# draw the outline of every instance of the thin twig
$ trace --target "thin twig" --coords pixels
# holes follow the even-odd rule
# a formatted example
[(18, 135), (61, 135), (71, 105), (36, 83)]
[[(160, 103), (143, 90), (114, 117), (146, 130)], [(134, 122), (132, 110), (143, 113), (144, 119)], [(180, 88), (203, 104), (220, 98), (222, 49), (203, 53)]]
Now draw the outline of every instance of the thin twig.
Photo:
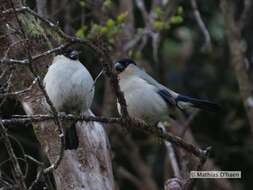
[(24, 171), (25, 175), (24, 173), (24, 178), (26, 178), (28, 173), (28, 168), (29, 170), (28, 166), (29, 168), (28, 163), (26, 157), (23, 155), (25, 155), (25, 151), (22, 145), (21, 144), (14, 136), (8, 135), (9, 139), (12, 139), (14, 142), (15, 140), (15, 142), (18, 146), (20, 150), (20, 151), (24, 157), (25, 158), (21, 158), (17, 157), (18, 160), (22, 160), (25, 164), (25, 173)]
[[(57, 127), (57, 131), (58, 131), (61, 144), (60, 145), (60, 151), (59, 156), (55, 161), (55, 162), (50, 165), (52, 166), (50, 166), (43, 171), (48, 172), (58, 167), (64, 155), (64, 153), (65, 141), (63, 128), (59, 119), (57, 111), (50, 99), (46, 91), (40, 78), (34, 68), (32, 63), (33, 61), (28, 42), (28, 38), (24, 29), (22, 23), (19, 18), (18, 19), (17, 13), (12, 0), (10, 0), (11, 6), (14, 12), (15, 17), (18, 24), (25, 40), (25, 48), (27, 52), (28, 60), (28, 66), (30, 70), (34, 77), (38, 79), (38, 85), (44, 96), (48, 105), (53, 113), (54, 117), (54, 120)], [(33, 11), (30, 11), (31, 15)]]
[(124, 178), (128, 180), (134, 184), (138, 189), (142, 189), (143, 188), (143, 184), (142, 183), (138, 178), (138, 177), (135, 176), (123, 167), (122, 166), (118, 168), (117, 172), (117, 176), (122, 177), (120, 178)]
[[(175, 177), (180, 178), (181, 178), (181, 175), (180, 170), (176, 156), (175, 150), (174, 149), (171, 143), (166, 141), (164, 141), (165, 147), (166, 145), (167, 153), (167, 154), (170, 160), (171, 164), (174, 174)], [(163, 132), (167, 132), (165, 127), (162, 123), (158, 123), (160, 124), (157, 126), (161, 128)]]
[[(8, 78), (6, 84), (7, 82), (7, 86), (6, 89), (5, 89), (7, 93), (8, 93), (11, 87), (11, 81), (13, 77), (13, 71), (11, 68), (11, 72)], [(6, 95), (4, 98), (3, 96), (3, 100), (2, 98), (0, 102), (0, 107), (2, 107), (5, 102), (6, 101), (8, 97)]]
[(143, 0), (135, 0), (136, 4), (136, 5), (139, 9), (141, 12), (141, 13), (146, 25), (149, 25), (149, 14), (146, 9), (145, 4)]
[(9, 70), (8, 66), (7, 68), (5, 68), (2, 72), (0, 76), (0, 80), (2, 80), (5, 76), (6, 75), (8, 70)]
[[(156, 127), (131, 118), (126, 119), (122, 118), (109, 118), (105, 117), (85, 116), (83, 115), (77, 116), (70, 114), (67, 115), (63, 113), (58, 114), (58, 118), (62, 120), (83, 121), (90, 122), (94, 121), (113, 124), (114, 123), (120, 124), (120, 126), (125, 127), (130, 129), (132, 128), (141, 130), (149, 134), (154, 135), (170, 142), (175, 145), (180, 147), (200, 158), (205, 158), (206, 160), (206, 151), (198, 148), (193, 145), (187, 143), (181, 138), (177, 136), (175, 136), (169, 133), (161, 131), (160, 129)], [(23, 124), (29, 122), (39, 122), (44, 121), (51, 120), (55, 119), (53, 115), (13, 115), (13, 118), (9, 119), (3, 119), (2, 121), (5, 125), (10, 124), (16, 124), (20, 123)]]
[(44, 164), (44, 163), (39, 161), (33, 157), (29, 155), (25, 154), (23, 155), (28, 159), (41, 166), (45, 165)]
[(195, 18), (197, 22), (199, 27), (203, 34), (205, 39), (205, 44), (204, 42), (203, 49), (206, 50), (210, 51), (212, 50), (212, 46), (211, 39), (209, 32), (202, 18), (201, 17), (196, 1), (197, 0), (191, 0), (191, 4)]
[(18, 13), (22, 13), (27, 12), (39, 19), (49, 26), (49, 27), (54, 29), (57, 33), (59, 33), (61, 37), (66, 38), (70, 38), (70, 36), (63, 32), (58, 25), (49, 20), (38, 14), (34, 11), (28, 7), (24, 6), (17, 8), (6, 9), (8, 10), (2, 11), (2, 14), (10, 14), (14, 13), (14, 14)]
[(252, 0), (244, 0), (244, 9), (242, 13), (238, 22), (238, 24), (241, 30), (242, 30), (246, 23), (247, 23), (248, 17), (252, 7), (252, 2), (253, 4)]
[(26, 93), (27, 92), (31, 90), (36, 83), (38, 79), (39, 78), (35, 78), (35, 79), (30, 86), (22, 90), (13, 92), (9, 92), (1, 94), (0, 93), (0, 98), (10, 96), (15, 96)]
[(93, 89), (94, 91), (95, 87), (97, 80), (101, 77), (104, 72), (105, 71), (101, 70), (94, 80), (91, 90), (90, 89), (89, 94)]
[(16, 180), (18, 185), (21, 190), (25, 190), (26, 188), (26, 186), (23, 174), (18, 161), (17, 157), (16, 157), (13, 149), (9, 138), (7, 132), (6, 127), (5, 129), (3, 122), (2, 124), (2, 120), (0, 117), (0, 127), (1, 137), (2, 135), (4, 139), (4, 143), (10, 159), (13, 165), (14, 170), (13, 174), (15, 179)]
[[(195, 171), (200, 171), (203, 167), (205, 163), (207, 160), (209, 154), (211, 150), (211, 147), (207, 147), (204, 151), (204, 152), (206, 155), (206, 157), (201, 158), (199, 163), (196, 168)], [(191, 190), (193, 189), (195, 184), (196, 184), (197, 178), (189, 178), (189, 179), (185, 184), (183, 188), (183, 190)]]
[[(34, 123), (39, 122), (51, 120), (55, 119), (53, 115), (13, 115), (11, 119), (3, 119), (2, 122), (7, 125), (14, 124), (22, 124), (34, 122)], [(60, 113), (58, 114), (58, 118), (62, 120), (79, 121), (83, 121), (90, 122), (95, 121), (105, 123), (120, 123), (121, 118), (111, 117), (110, 118), (106, 117), (99, 117), (82, 115), (75, 116), (77, 115)]]
[(37, 184), (41, 177), (43, 173), (43, 169), (41, 168), (39, 168), (39, 171), (38, 171), (35, 179), (31, 184), (28, 189), (28, 190), (32, 190), (35, 185)]
[(85, 44), (86, 45), (87, 45), (97, 52), (98, 54), (102, 56), (102, 58), (101, 63), (106, 74), (108, 78), (109, 78), (114, 92), (120, 105), (122, 116), (124, 119), (128, 119), (129, 117), (128, 111), (127, 108), (126, 100), (125, 100), (123, 92), (120, 90), (118, 77), (116, 73), (114, 71), (112, 67), (113, 63), (111, 58), (109, 54), (107, 49), (101, 49), (97, 47), (92, 44), (84, 42)]
[[(31, 57), (31, 61), (33, 62), (37, 60), (42, 57), (50, 55), (54, 53), (59, 52), (64, 49), (70, 45), (72, 44), (69, 42), (67, 42), (67, 43), (59, 45), (59, 46), (48, 50), (44, 52), (43, 52)], [(3, 64), (8, 64), (10, 65), (14, 64), (27, 65), (30, 63), (29, 59), (23, 59), (17, 60), (19, 59), (12, 59), (4, 58), (0, 60), (0, 63)]]

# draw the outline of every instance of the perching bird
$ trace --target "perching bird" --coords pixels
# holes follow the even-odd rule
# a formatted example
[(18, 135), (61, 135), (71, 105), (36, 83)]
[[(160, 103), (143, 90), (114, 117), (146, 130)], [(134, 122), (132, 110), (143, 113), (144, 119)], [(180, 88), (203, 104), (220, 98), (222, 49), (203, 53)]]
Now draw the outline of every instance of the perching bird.
[[(50, 66), (46, 75), (44, 79), (44, 83), (45, 89), (51, 101), (58, 112), (72, 113), (77, 114), (81, 114), (89, 109), (92, 103), (94, 94), (94, 90), (93, 86), (94, 82), (90, 74), (83, 64), (79, 60), (79, 53), (76, 49), (69, 48), (64, 51), (63, 55), (58, 55), (54, 57), (52, 65)], [(65, 127), (65, 150), (69, 149), (71, 150), (77, 148), (79, 143), (78, 138), (77, 131), (76, 133), (75, 123), (72, 122), (69, 127)]]
[[(140, 119), (148, 123), (153, 125), (159, 123), (157, 122), (168, 120), (171, 112), (176, 109), (182, 110), (185, 115), (187, 114), (187, 109), (191, 107), (205, 110), (210, 111), (216, 111), (220, 107), (216, 104), (206, 100), (202, 100), (181, 95), (173, 91), (162, 85), (150, 76), (143, 70), (139, 68), (133, 60), (129, 59), (121, 59), (115, 63), (114, 67), (118, 75), (119, 81), (119, 85), (121, 90), (124, 94), (128, 110), (130, 117)], [(120, 106), (118, 103), (118, 109), (120, 114)]]

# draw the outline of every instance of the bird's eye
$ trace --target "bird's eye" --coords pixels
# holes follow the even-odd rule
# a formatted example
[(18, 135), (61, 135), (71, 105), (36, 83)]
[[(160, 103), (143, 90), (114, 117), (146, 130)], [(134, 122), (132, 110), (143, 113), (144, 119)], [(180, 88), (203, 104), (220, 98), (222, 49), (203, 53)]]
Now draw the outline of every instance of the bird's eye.
[(79, 52), (75, 50), (73, 52), (72, 50), (69, 56), (71, 59), (76, 60), (79, 58)]
[(118, 62), (114, 65), (115, 70), (119, 73), (123, 71), (124, 71), (125, 67), (122, 63)]

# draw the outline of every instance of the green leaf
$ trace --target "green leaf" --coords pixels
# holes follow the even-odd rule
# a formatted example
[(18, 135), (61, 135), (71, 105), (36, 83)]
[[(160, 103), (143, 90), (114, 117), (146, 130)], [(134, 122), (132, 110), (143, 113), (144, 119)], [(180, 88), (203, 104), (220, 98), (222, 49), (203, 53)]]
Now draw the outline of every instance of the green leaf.
[(182, 6), (178, 6), (177, 9), (177, 13), (178, 15), (182, 15), (184, 11), (183, 7)]
[(160, 17), (164, 14), (162, 10), (159, 6), (156, 6), (154, 10), (155, 14), (159, 17)]
[(84, 38), (86, 34), (87, 30), (87, 27), (83, 25), (84, 26), (80, 26), (82, 27), (76, 31), (75, 35), (80, 38)]
[(81, 7), (85, 7), (86, 5), (86, 4), (85, 0), (80, 0), (79, 3)]
[(111, 19), (108, 19), (106, 23), (106, 26), (109, 28), (111, 28), (115, 26), (115, 21)]
[(166, 25), (166, 23), (162, 21), (158, 20), (154, 22), (154, 27), (156, 31), (160, 31), (164, 29)]
[(108, 9), (110, 9), (112, 6), (112, 0), (105, 0), (103, 4), (103, 8), (104, 7)]
[(99, 32), (104, 34), (108, 32), (108, 28), (104, 26), (102, 27), (101, 27)]
[(177, 16), (179, 15), (171, 17), (170, 21), (171, 21), (172, 24), (181, 24), (183, 21), (183, 17), (181, 16)]
[(124, 12), (117, 16), (116, 20), (118, 24), (120, 24), (126, 21), (127, 15), (128, 17), (128, 12), (126, 12), (128, 11)]

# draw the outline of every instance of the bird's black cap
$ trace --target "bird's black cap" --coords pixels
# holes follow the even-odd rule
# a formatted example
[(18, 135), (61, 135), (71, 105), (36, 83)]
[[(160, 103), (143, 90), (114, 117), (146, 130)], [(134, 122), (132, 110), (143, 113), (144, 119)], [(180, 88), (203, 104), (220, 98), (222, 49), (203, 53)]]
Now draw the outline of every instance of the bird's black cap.
[(70, 59), (74, 60), (78, 60), (79, 58), (80, 51), (77, 50), (73, 48), (66, 48), (68, 49), (64, 49), (63, 54), (65, 56)]
[(123, 58), (125, 59), (121, 59), (117, 61), (116, 62), (114, 66), (115, 70), (119, 73), (125, 70), (128, 66), (132, 64), (136, 65), (136, 64), (133, 60), (128, 58)]

